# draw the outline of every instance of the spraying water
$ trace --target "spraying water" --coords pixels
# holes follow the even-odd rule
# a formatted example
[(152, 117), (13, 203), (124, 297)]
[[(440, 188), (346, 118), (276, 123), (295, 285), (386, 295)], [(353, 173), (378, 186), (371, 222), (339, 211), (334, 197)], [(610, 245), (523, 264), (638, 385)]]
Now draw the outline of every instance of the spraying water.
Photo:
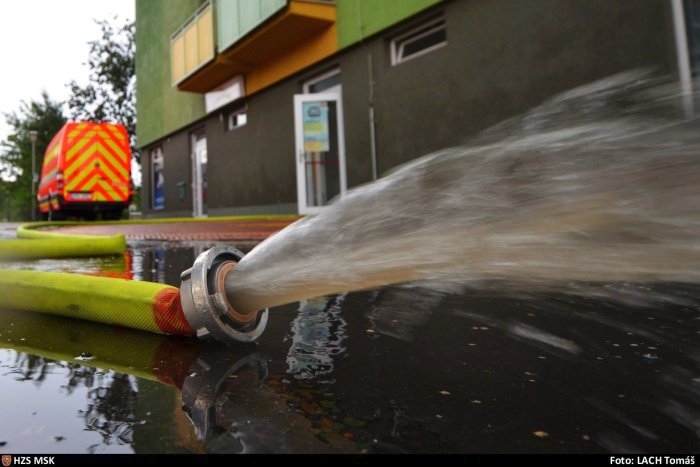
[[(436, 288), (462, 286), (557, 290), (634, 302), (646, 301), (645, 288), (626, 286), (631, 282), (700, 282), (700, 130), (697, 119), (684, 117), (677, 88), (640, 70), (617, 75), (554, 97), (527, 114), (505, 122), (481, 134), (470, 145), (441, 151), (407, 164), (379, 181), (353, 190), (321, 214), (298, 221), (256, 247), (225, 277), (228, 300), (242, 313), (329, 293), (366, 289), (399, 282), (418, 281)], [(688, 299), (670, 296), (669, 301)]]

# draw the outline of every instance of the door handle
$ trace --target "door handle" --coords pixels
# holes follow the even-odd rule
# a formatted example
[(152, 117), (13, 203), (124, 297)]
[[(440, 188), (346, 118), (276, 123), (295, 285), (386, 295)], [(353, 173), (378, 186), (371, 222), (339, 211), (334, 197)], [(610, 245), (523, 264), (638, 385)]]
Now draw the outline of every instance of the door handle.
[(298, 153), (298, 162), (303, 163), (304, 161), (304, 156), (305, 152), (303, 150), (299, 150)]

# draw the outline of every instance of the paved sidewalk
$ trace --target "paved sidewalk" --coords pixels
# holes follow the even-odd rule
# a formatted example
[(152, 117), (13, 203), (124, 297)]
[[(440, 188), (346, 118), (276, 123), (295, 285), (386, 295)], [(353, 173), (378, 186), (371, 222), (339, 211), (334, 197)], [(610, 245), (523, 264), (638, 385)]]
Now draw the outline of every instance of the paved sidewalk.
[(12, 239), (16, 238), (16, 233), (17, 227), (21, 226), (21, 223), (11, 222), (2, 222), (0, 225), (0, 239)]
[(189, 222), (163, 222), (142, 224), (138, 223), (94, 224), (58, 227), (51, 231), (71, 234), (112, 235), (121, 233), (131, 240), (151, 240), (174, 241), (200, 240), (219, 241), (261, 241), (295, 221), (295, 218), (283, 219), (270, 218), (272, 219), (238, 220), (225, 219)]

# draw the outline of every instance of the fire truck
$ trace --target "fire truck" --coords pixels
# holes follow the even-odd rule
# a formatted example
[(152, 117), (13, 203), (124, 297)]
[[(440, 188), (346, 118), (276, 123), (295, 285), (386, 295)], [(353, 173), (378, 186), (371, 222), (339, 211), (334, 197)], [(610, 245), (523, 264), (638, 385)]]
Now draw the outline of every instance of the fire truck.
[(87, 220), (95, 220), (98, 216), (105, 220), (114, 220), (120, 218), (124, 209), (128, 207), (134, 192), (131, 177), (131, 159), (130, 142), (125, 128), (122, 124), (83, 122), (69, 122), (54, 136), (46, 150), (37, 194), (38, 210), (45, 220), (59, 220), (71, 217), (77, 217)]

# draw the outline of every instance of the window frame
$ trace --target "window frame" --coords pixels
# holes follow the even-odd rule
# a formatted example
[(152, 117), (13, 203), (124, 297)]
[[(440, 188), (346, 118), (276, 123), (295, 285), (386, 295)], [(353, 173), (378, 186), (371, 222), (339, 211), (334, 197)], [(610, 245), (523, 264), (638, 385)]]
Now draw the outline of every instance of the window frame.
[[(391, 39), (390, 50), (391, 48), (391, 65), (396, 66), (434, 51), (447, 45), (448, 41), (446, 31), (446, 22), (443, 15), (439, 15), (414, 26)], [(445, 31), (445, 40), (427, 47), (407, 56), (403, 56), (402, 52), (407, 44), (424, 38), (439, 31)]]
[[(342, 87), (341, 76), (341, 71), (340, 67), (334, 67), (319, 74), (317, 74), (308, 79), (304, 80), (302, 84), (302, 92), (305, 94), (309, 94), (329, 92), (334, 92), (333, 88)], [(316, 91), (311, 90), (312, 87), (320, 83), (336, 76), (338, 76), (338, 83), (332, 86)]]
[[(225, 127), (226, 131), (233, 131), (243, 127), (243, 126), (247, 125), (247, 121), (248, 107), (247, 102), (243, 101), (225, 113)], [(245, 121), (241, 124), (237, 125), (233, 125), (232, 122), (235, 118), (242, 115), (245, 116)]]

